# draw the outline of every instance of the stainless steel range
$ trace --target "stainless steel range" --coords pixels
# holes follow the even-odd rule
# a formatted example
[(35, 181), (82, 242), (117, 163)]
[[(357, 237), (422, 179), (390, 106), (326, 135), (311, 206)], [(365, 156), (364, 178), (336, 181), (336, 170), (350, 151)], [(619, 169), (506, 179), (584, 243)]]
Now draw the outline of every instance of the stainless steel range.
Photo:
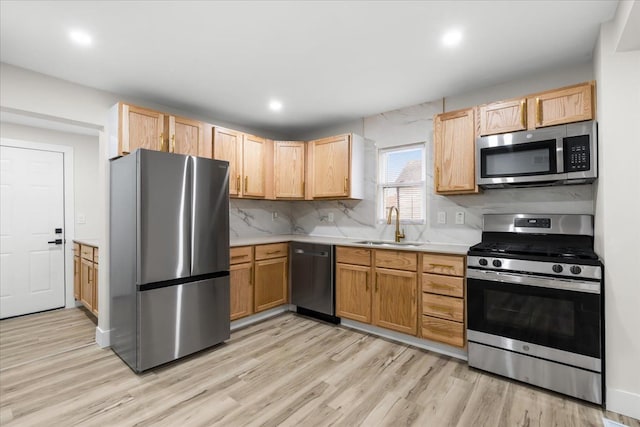
[(593, 250), (593, 217), (589, 215), (492, 214), (484, 216), (482, 242), (470, 248), (467, 259), (468, 362), (470, 366), (505, 376), (592, 402), (604, 405), (604, 344), (602, 264)]

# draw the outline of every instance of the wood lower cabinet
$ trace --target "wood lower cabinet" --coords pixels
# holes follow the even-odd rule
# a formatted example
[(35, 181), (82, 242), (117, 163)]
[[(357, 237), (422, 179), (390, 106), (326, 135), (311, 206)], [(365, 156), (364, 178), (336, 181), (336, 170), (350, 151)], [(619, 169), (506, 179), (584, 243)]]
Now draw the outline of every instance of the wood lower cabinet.
[(371, 266), (352, 265), (337, 263), (335, 272), (336, 276), (336, 313), (338, 317), (343, 317), (365, 323), (372, 323), (372, 313), (371, 300), (372, 296), (371, 275)]
[(234, 247), (230, 249), (230, 320), (235, 320), (250, 315), (254, 313), (253, 263), (253, 246), (246, 246), (244, 247)]
[(236, 247), (230, 249), (230, 320), (234, 320), (288, 303), (288, 243), (277, 243), (264, 245)]
[(74, 242), (74, 298), (79, 301), (90, 311), (97, 316), (98, 313), (98, 293), (99, 257), (98, 248), (94, 246), (82, 243)]
[(335, 251), (335, 260), (336, 264), (335, 277), (336, 303), (336, 316), (366, 323), (372, 323), (372, 297), (373, 293), (372, 284), (373, 273), (372, 266), (372, 250), (368, 249), (336, 246)]
[(465, 347), (465, 295), (464, 282), (465, 256), (438, 254), (424, 254), (422, 262), (422, 272), (421, 337), (459, 347)]
[(434, 117), (434, 131), (435, 151), (434, 184), (435, 192), (439, 194), (461, 194), (478, 193), (475, 177), (475, 131), (474, 108), (439, 114)]

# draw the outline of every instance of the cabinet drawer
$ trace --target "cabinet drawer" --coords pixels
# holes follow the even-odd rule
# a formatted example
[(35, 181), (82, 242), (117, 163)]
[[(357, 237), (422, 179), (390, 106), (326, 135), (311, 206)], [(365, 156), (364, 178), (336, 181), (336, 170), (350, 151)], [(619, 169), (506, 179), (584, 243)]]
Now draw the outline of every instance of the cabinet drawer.
[(434, 274), (423, 273), (422, 278), (422, 291), (461, 298), (464, 296), (464, 278)]
[(423, 293), (423, 314), (459, 322), (463, 322), (464, 318), (464, 304), (462, 299), (457, 298), (426, 293)]
[(250, 262), (253, 260), (253, 246), (245, 246), (243, 247), (234, 247), (230, 248), (230, 264), (237, 264), (241, 263)]
[(464, 347), (464, 325), (460, 323), (428, 316), (422, 316), (422, 337), (436, 341), (459, 347)]
[(91, 246), (85, 245), (81, 245), (80, 247), (81, 257), (86, 260), (93, 261), (94, 253), (94, 248)]
[(371, 250), (369, 249), (346, 247), (342, 247), (338, 246), (336, 249), (336, 262), (340, 263), (360, 265), (367, 266), (371, 266)]
[(375, 263), (376, 267), (382, 267), (386, 268), (413, 271), (417, 271), (417, 254), (412, 252), (385, 250), (376, 250), (376, 259)]
[(464, 257), (455, 255), (425, 254), (423, 257), (423, 272), (441, 274), (453, 276), (464, 276)]
[(255, 247), (255, 259), (257, 260), (274, 258), (281, 257), (286, 257), (288, 254), (288, 243), (278, 243), (276, 244), (260, 245)]

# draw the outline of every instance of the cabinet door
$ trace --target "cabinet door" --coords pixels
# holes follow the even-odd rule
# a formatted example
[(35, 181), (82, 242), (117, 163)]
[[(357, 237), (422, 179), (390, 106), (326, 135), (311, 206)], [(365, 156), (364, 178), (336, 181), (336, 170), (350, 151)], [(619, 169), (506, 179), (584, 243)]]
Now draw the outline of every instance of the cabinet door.
[(91, 311), (97, 316), (98, 314), (98, 284), (99, 268), (98, 264), (94, 263), (93, 267), (93, 279), (92, 283), (93, 283), (92, 287), (93, 299)]
[(230, 196), (241, 196), (242, 138), (242, 133), (235, 131), (219, 127), (213, 128), (213, 159), (224, 160), (229, 161), (229, 190)]
[(336, 197), (349, 197), (350, 135), (342, 135), (338, 136), (311, 141), (313, 153), (312, 159), (313, 165), (313, 186), (313, 198)]
[(529, 128), (537, 128), (580, 121), (589, 120), (593, 119), (594, 115), (592, 94), (593, 88), (591, 82), (578, 85), (541, 93), (533, 96), (529, 99), (529, 107), (533, 112), (534, 119), (532, 122), (534, 126)]
[(245, 134), (243, 140), (243, 168), (244, 178), (242, 195), (252, 197), (265, 197), (265, 167), (266, 145), (266, 139)]
[(142, 148), (159, 151), (168, 150), (164, 142), (166, 136), (164, 133), (164, 114), (159, 112), (129, 105), (121, 104), (121, 119), (120, 140), (121, 144), (120, 155), (128, 154), (138, 148)]
[(247, 316), (253, 313), (254, 300), (253, 281), (252, 275), (253, 271), (252, 263), (243, 263), (230, 266), (230, 321)]
[(79, 256), (74, 256), (74, 300), (80, 300), (81, 290), (81, 262)]
[(87, 309), (91, 310), (93, 304), (94, 298), (93, 294), (95, 277), (94, 272), (94, 264), (92, 261), (82, 258), (81, 259), (81, 263), (80, 274), (81, 278), (80, 289), (80, 301), (84, 304)]
[(198, 156), (204, 141), (204, 125), (200, 122), (180, 117), (169, 116), (167, 122), (167, 126), (169, 138), (168, 143), (170, 152), (186, 155)]
[(276, 141), (274, 145), (274, 164), (275, 186), (275, 198), (304, 198), (305, 186), (304, 178), (305, 174), (305, 142), (280, 141)]
[(375, 287), (373, 301), (373, 321), (374, 325), (394, 330), (411, 335), (417, 335), (417, 273), (379, 268), (375, 268)]
[(523, 130), (527, 128), (526, 111), (526, 98), (497, 102), (483, 105), (479, 107), (480, 131), (480, 135), (490, 135)]
[(342, 317), (366, 323), (371, 323), (371, 299), (372, 295), (371, 288), (371, 268), (366, 266), (351, 265), (345, 264), (336, 264), (336, 313), (338, 317)]
[(276, 258), (274, 259), (261, 260), (255, 262), (255, 278), (254, 282), (255, 286), (255, 312), (259, 312), (271, 308), (287, 303), (287, 258)]
[(454, 194), (459, 193), (474, 193), (478, 191), (475, 182), (475, 149), (474, 114), (473, 109), (467, 109), (442, 114), (435, 116), (434, 123), (435, 158), (434, 185), (436, 193)]

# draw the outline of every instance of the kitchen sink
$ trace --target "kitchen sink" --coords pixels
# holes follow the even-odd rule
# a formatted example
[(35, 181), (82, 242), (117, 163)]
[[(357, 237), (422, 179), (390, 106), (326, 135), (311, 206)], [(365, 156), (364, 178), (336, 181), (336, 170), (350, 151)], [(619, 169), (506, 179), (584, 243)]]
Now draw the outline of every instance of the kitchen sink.
[(375, 246), (392, 246), (415, 247), (424, 245), (420, 242), (401, 242), (385, 241), (367, 240), (364, 241), (358, 241), (353, 243)]

